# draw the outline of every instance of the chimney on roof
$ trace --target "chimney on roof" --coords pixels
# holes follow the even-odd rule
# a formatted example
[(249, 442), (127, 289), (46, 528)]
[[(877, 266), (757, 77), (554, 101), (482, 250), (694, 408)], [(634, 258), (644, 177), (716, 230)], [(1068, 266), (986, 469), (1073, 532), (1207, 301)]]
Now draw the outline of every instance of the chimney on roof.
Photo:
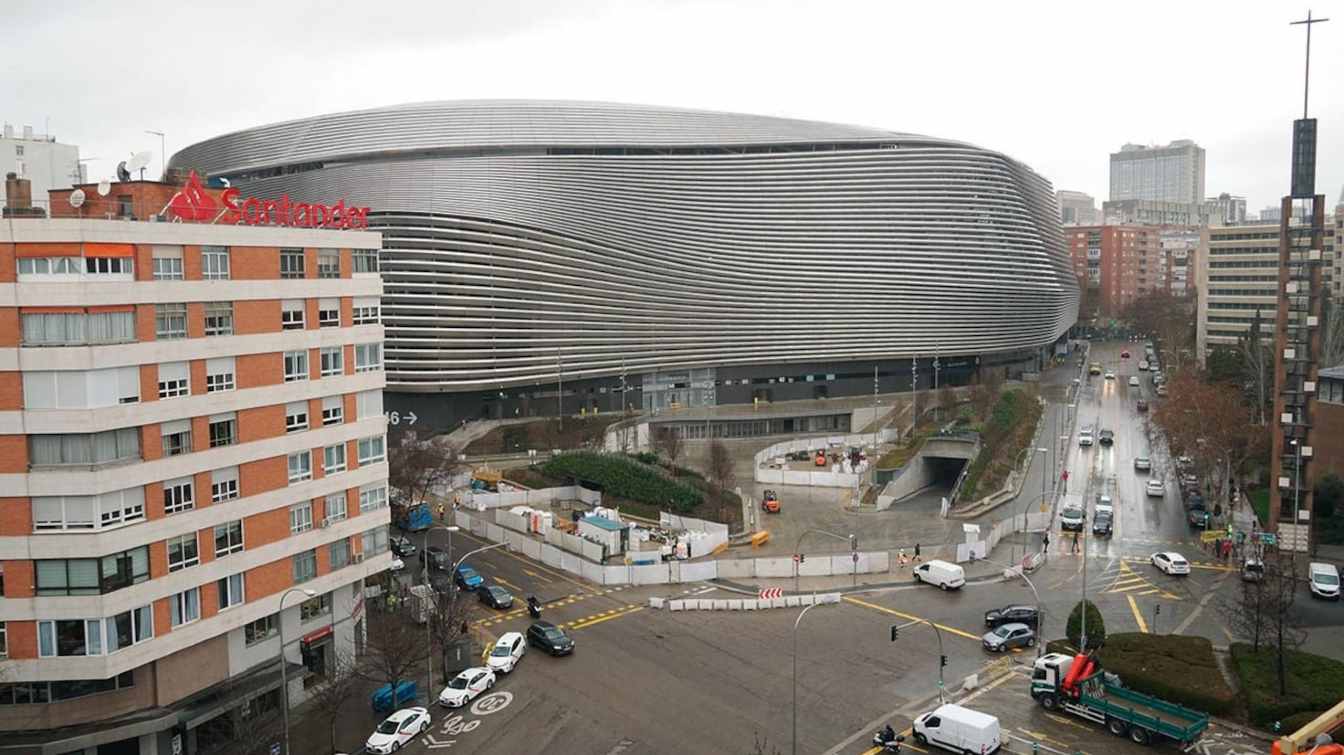
[(5, 178), (6, 201), (1, 216), (6, 217), (44, 217), (46, 211), (42, 208), (36, 208), (32, 207), (31, 190), (31, 182), (25, 178), (20, 178), (15, 172), (8, 172)]

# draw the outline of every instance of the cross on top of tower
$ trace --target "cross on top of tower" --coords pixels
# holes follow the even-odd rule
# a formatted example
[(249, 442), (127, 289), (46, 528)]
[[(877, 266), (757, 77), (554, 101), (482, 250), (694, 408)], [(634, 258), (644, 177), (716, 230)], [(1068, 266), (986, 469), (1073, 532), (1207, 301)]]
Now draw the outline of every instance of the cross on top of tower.
[(1309, 77), (1310, 69), (1310, 46), (1312, 25), (1330, 20), (1327, 18), (1317, 18), (1313, 19), (1309, 10), (1306, 19), (1289, 23), (1292, 25), (1305, 25), (1307, 30), (1306, 43), (1306, 64), (1304, 80), (1304, 104), (1303, 119), (1308, 118), (1308, 112)]

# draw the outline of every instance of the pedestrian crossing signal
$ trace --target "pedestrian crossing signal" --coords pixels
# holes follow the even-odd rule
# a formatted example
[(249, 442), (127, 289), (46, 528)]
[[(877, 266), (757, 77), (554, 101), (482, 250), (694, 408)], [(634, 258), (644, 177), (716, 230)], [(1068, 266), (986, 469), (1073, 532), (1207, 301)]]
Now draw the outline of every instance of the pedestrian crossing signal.
[(945, 655), (940, 655), (940, 667), (945, 667), (948, 662), (948, 657)]

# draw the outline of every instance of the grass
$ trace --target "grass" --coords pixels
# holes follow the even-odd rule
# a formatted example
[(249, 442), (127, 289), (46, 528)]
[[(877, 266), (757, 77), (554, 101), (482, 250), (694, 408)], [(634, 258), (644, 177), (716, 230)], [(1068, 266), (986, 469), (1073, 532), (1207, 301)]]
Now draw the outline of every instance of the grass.
[(1251, 505), (1260, 522), (1263, 527), (1269, 518), (1269, 502), (1270, 492), (1268, 488), (1262, 487), (1251, 491), (1247, 494)]
[[(1280, 697), (1275, 652), (1263, 647), (1257, 654), (1249, 644), (1235, 643), (1230, 648), (1234, 668), (1246, 699), (1251, 723), (1269, 730), (1275, 721), (1279, 721), (1308, 712), (1327, 710), (1339, 701), (1340, 691), (1344, 689), (1344, 663), (1333, 659), (1298, 651), (1289, 651), (1286, 655), (1287, 694)], [(1285, 726), (1283, 730), (1285, 734), (1292, 731)]]
[(1001, 394), (983, 428), (981, 452), (971, 464), (960, 495), (962, 500), (973, 500), (978, 496), (991, 495), (1003, 486), (1024, 449), (1031, 444), (1043, 409), (1033, 393), (1014, 388)]
[(1127, 687), (1197, 710), (1214, 714), (1225, 714), (1236, 707), (1237, 695), (1220, 670), (1210, 641), (1203, 637), (1138, 633), (1109, 634), (1099, 654), (1103, 668), (1119, 675)]
[(902, 467), (919, 452), (925, 441), (937, 428), (937, 424), (930, 421), (920, 425), (906, 440), (904, 444), (889, 451), (877, 460), (875, 469), (890, 470)]
[(531, 422), (496, 427), (468, 445), (464, 452), (469, 456), (489, 455), (511, 453), (524, 453), (531, 449), (543, 450), (600, 447), (607, 427), (617, 419), (612, 416), (594, 416), (590, 417), (565, 417), (562, 428), (554, 418), (541, 419)]

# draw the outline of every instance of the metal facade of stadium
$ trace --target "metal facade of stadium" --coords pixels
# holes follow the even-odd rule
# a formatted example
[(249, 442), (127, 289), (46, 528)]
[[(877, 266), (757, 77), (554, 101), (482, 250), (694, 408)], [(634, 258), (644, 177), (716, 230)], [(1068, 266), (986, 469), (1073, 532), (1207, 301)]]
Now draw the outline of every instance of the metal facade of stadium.
[(388, 391), (499, 396), (557, 382), (604, 386), (624, 376), (684, 374), (721, 388), (726, 381), (704, 375), (791, 374), (787, 364), (833, 376), (837, 367), (905, 362), (938, 352), (948, 365), (996, 355), (1025, 362), (1059, 339), (1077, 317), (1078, 291), (1048, 180), (1003, 154), (955, 141), (853, 126), (728, 113), (603, 103), (528, 101), (449, 101), (325, 115), (231, 133), (190, 146), (173, 156), (171, 165), (228, 179), (248, 194), (370, 205), (370, 226), (382, 232)]

